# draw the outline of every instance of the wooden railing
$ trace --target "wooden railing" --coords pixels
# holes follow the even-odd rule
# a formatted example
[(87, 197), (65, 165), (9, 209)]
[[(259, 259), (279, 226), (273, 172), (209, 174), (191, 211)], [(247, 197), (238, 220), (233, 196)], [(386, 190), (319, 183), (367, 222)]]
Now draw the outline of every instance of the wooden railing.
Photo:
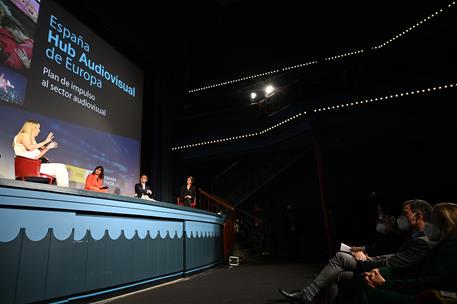
[(210, 194), (203, 190), (199, 188), (200, 198), (199, 203), (199, 208), (205, 210), (213, 212), (222, 214), (225, 216), (224, 227), (224, 257), (227, 259), (230, 254), (233, 245), (236, 239), (235, 225), (237, 214), (237, 212), (239, 216), (241, 212), (245, 217), (251, 218), (253, 221), (261, 222), (263, 221), (248, 212), (239, 208), (235, 208), (233, 205), (221, 198), (213, 194)]
[(226, 215), (223, 228), (224, 238), (224, 256), (227, 260), (235, 240), (235, 231), (234, 229), (236, 217), (236, 211), (234, 207), (228, 202), (214, 195), (212, 195), (201, 189), (199, 189), (200, 195), (200, 200), (199, 208), (209, 211)]

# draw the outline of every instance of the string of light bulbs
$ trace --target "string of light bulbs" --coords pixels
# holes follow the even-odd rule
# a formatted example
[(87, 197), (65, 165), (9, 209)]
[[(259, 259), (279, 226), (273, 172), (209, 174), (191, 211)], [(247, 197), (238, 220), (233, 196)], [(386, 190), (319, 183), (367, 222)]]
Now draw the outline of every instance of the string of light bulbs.
[(188, 91), (188, 93), (191, 93), (208, 89), (221, 86), (228, 84), (239, 82), (245, 80), (251, 79), (263, 76), (272, 74), (277, 73), (281, 71), (285, 71), (302, 67), (309, 65), (319, 63), (316, 61), (309, 61), (311, 62), (307, 62), (300, 64), (291, 66), (266, 72), (248, 76), (228, 81), (216, 84), (210, 85), (204, 87), (191, 90)]
[(402, 32), (401, 32), (389, 39), (385, 41), (381, 44), (372, 47), (373, 50), (379, 49), (386, 46), (394, 41), (398, 39), (402, 36), (416, 28), (429, 21), (433, 18), (442, 13), (446, 9), (448, 9), (455, 5), (455, 1), (448, 4), (447, 7), (438, 10), (433, 13), (410, 27)]
[[(317, 60), (313, 60), (301, 64), (293, 65), (284, 68), (274, 69), (267, 72), (252, 75), (219, 83), (213, 84), (198, 88), (188, 90), (188, 93), (193, 93), (214, 88), (223, 86), (229, 84), (240, 82), (246, 80), (252, 79), (281, 72), (287, 71), (319, 63), (321, 62)], [(377, 50), (384, 47), (398, 39), (411, 31), (416, 28), (422, 25), (433, 18), (441, 14), (446, 10), (450, 9), (451, 7), (455, 6), (456, 2), (454, 0), (445, 7), (438, 10), (418, 22), (402, 32), (398, 34), (378, 45), (371, 47), (372, 50)], [(365, 50), (361, 49), (360, 50), (343, 54), (328, 57), (323, 59), (324, 61), (328, 61), (353, 55), (359, 55), (365, 52)]]
[(362, 48), (361, 50), (350, 52), (334, 56), (325, 58), (324, 60), (328, 61), (345, 57), (353, 55), (356, 55), (364, 52), (364, 51)]
[[(440, 91), (453, 88), (457, 88), (457, 82), (448, 84), (419, 89), (399, 92), (382, 96), (350, 101), (336, 105), (315, 108), (311, 112), (316, 113), (353, 107), (376, 102), (382, 102), (394, 100), (405, 97), (416, 95), (425, 94), (431, 92)], [(269, 127), (256, 132), (246, 133), (240, 135), (210, 140), (184, 145), (172, 147), (171, 150), (174, 151), (221, 143), (231, 142), (231, 141), (259, 136), (272, 131), (277, 128), (296, 120), (307, 116), (308, 111), (303, 111), (293, 115), (286, 119)]]

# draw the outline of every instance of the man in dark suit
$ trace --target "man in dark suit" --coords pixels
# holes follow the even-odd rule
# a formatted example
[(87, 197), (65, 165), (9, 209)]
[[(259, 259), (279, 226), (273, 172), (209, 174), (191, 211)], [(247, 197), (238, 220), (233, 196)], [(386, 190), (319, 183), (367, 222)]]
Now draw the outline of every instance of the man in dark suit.
[(135, 197), (146, 199), (153, 199), (153, 194), (150, 186), (146, 184), (148, 180), (148, 179), (147, 175), (143, 174), (140, 177), (140, 183), (135, 184)]
[(430, 221), (431, 215), (433, 209), (431, 205), (425, 201), (416, 199), (407, 201), (402, 205), (402, 216), (398, 219), (399, 229), (411, 232), (411, 239), (406, 242), (396, 253), (373, 257), (369, 257), (357, 247), (352, 247), (350, 252), (337, 252), (335, 256), (330, 259), (328, 263), (304, 290), (289, 292), (279, 288), (279, 292), (286, 298), (297, 302), (310, 304), (318, 293), (324, 289), (328, 289), (331, 304), (338, 294), (338, 283), (347, 280), (352, 279), (356, 273), (366, 272), (379, 267), (401, 267), (418, 264), (429, 253), (436, 243), (425, 238), (424, 229), (426, 223)]

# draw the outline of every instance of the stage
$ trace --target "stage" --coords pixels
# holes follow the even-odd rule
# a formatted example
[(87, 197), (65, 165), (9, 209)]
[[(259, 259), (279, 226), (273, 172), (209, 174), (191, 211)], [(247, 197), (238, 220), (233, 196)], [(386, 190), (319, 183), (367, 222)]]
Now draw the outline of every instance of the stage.
[(26, 303), (38, 301), (61, 303), (141, 285), (166, 280), (172, 280), (213, 266), (223, 261), (223, 217), (206, 211), (160, 202), (102, 193), (97, 193), (48, 185), (5, 179), (0, 179), (0, 268), (0, 303)]

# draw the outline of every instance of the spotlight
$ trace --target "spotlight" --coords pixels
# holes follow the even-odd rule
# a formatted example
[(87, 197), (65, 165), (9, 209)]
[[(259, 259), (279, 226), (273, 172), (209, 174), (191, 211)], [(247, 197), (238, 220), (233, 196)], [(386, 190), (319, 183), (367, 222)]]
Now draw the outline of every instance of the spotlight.
[(251, 92), (250, 96), (251, 100), (254, 100), (257, 96), (258, 95), (254, 92)]
[(266, 85), (265, 92), (267, 97), (271, 95), (274, 91), (275, 90), (273, 86), (272, 85), (268, 85), (267, 87)]

